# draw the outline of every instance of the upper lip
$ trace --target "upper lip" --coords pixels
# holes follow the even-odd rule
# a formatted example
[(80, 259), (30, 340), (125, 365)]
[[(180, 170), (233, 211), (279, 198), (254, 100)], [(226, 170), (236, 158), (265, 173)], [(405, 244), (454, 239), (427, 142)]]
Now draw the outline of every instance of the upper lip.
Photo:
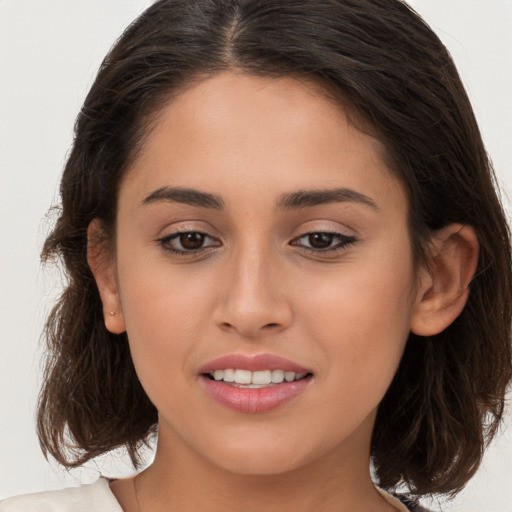
[(216, 370), (233, 369), (238, 369), (251, 371), (272, 370), (281, 370), (299, 373), (311, 373), (310, 370), (292, 361), (276, 355), (268, 354), (244, 355), (246, 354), (229, 354), (215, 359), (205, 364), (199, 369), (199, 373), (204, 374), (212, 372)]

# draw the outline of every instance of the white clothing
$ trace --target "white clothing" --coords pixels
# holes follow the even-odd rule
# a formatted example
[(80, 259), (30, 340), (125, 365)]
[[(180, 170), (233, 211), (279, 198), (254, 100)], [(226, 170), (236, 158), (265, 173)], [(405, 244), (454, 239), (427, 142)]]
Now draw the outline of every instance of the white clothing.
[[(0, 502), (0, 512), (124, 512), (111, 490), (107, 479), (101, 477), (95, 483), (57, 491), (50, 491), (23, 495), (6, 499)], [(398, 500), (378, 488), (382, 496), (399, 511), (408, 512), (407, 508)]]
[(18, 496), (6, 499), (0, 502), (0, 512), (124, 512), (110, 489), (108, 480), (102, 477), (92, 484), (84, 485), (57, 491), (49, 491)]

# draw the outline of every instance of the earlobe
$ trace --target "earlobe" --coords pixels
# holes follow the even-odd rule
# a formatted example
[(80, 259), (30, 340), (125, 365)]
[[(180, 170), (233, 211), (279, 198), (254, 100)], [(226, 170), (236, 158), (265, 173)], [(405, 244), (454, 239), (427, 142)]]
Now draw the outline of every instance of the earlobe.
[(117, 334), (121, 334), (126, 330), (117, 285), (115, 263), (111, 253), (106, 246), (104, 232), (101, 223), (98, 219), (94, 219), (88, 226), (87, 260), (96, 282), (103, 306), (104, 318), (106, 328), (111, 332)]
[(475, 230), (470, 226), (458, 224), (452, 224), (434, 233), (432, 240), (431, 261), (428, 269), (423, 270), (416, 299), (411, 318), (411, 331), (417, 335), (426, 336), (431, 336), (439, 333), (451, 324), (461, 313), (467, 301), (469, 294), (469, 286), (477, 268), (479, 247)]

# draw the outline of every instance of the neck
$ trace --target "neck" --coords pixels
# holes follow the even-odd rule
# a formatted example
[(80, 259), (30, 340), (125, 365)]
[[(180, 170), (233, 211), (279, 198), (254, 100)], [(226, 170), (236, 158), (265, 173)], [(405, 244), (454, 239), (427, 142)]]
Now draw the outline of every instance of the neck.
[(276, 512), (284, 510), (293, 510), (297, 512), (337, 512), (348, 511), (352, 512), (369, 510), (381, 512), (394, 510), (376, 491), (370, 478), (368, 453), (361, 455), (360, 450), (353, 450), (342, 453), (338, 450), (333, 450), (320, 460), (277, 474), (240, 474), (221, 468), (202, 458), (182, 444), (169, 442), (161, 430), (158, 449), (154, 463), (138, 477), (137, 486), (141, 512), (166, 512), (172, 510), (189, 512), (206, 509), (210, 512), (230, 512), (235, 510)]

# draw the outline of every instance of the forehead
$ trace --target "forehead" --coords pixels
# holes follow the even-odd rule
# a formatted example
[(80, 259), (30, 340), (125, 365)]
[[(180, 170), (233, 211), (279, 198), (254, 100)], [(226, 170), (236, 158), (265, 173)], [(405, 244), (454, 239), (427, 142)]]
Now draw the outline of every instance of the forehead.
[[(197, 77), (184, 84), (172, 98), (155, 116), (153, 126), (155, 130), (178, 128), (182, 130), (192, 128), (196, 134), (203, 128), (203, 133), (210, 134), (224, 130), (231, 130), (231, 135), (236, 131), (242, 138), (250, 130), (254, 136), (258, 134), (258, 128), (274, 126), (276, 131), (284, 125), (294, 130), (322, 123), (327, 129), (336, 124), (336, 131), (354, 129), (362, 135), (369, 135), (369, 140), (375, 152), (385, 152), (385, 148), (376, 137), (374, 128), (352, 107), (341, 100), (329, 86), (320, 82), (292, 76), (276, 77), (257, 76), (239, 72), (230, 72), (226, 71), (214, 76)], [(319, 139), (329, 142), (323, 132)], [(290, 130), (290, 135), (297, 135)]]
[(128, 174), (126, 182), (137, 181), (137, 191), (148, 193), (159, 187), (173, 185), (200, 188), (223, 195), (227, 182), (260, 190), (288, 192), (296, 189), (338, 186), (364, 187), (369, 193), (378, 188), (392, 189), (401, 186), (385, 164), (385, 148), (376, 138), (356, 128), (344, 107), (327, 96), (325, 89), (315, 83), (290, 77), (272, 78), (226, 72), (197, 82), (185, 88), (156, 115), (152, 129), (137, 159)]

